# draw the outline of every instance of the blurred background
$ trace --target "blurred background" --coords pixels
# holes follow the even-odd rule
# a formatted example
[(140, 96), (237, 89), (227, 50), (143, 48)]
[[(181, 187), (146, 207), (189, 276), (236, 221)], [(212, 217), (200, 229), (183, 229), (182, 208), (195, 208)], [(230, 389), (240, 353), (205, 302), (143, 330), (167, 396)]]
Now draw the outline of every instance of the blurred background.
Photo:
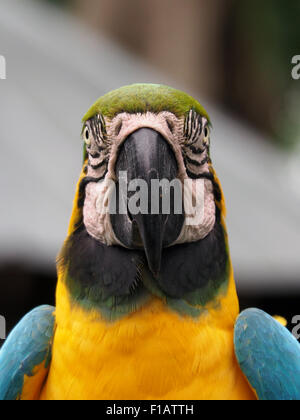
[(0, 214), (0, 314), (6, 317), (8, 332), (26, 311), (40, 304), (53, 304), (56, 280), (55, 259), (66, 235), (76, 183), (81, 167), (81, 118), (92, 103), (107, 91), (129, 83), (142, 82), (164, 83), (186, 91), (196, 98), (207, 108), (213, 123), (212, 156), (224, 188), (228, 210), (228, 225), (232, 255), (242, 308), (257, 306), (271, 313), (286, 316), (290, 328), (293, 316), (300, 314), (300, 117), (300, 82), (292, 78), (292, 57), (300, 54), (300, 0), (242, 0), (19, 0), (0, 0), (0, 54), (6, 58), (7, 80), (0, 80), (0, 181), (1, 189)]

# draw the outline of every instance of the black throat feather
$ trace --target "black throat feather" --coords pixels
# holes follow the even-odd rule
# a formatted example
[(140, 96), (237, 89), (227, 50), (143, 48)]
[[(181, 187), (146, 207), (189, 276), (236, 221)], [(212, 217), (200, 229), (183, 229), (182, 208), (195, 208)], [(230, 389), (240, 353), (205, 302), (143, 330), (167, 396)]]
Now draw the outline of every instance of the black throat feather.
[(105, 319), (113, 321), (137, 310), (155, 295), (162, 299), (173, 309), (182, 314), (197, 317), (203, 312), (198, 307), (203, 307), (217, 296), (222, 286), (226, 286), (229, 278), (229, 255), (225, 230), (218, 219), (214, 228), (207, 237), (200, 241), (167, 248), (163, 250), (161, 271), (158, 278), (154, 278), (149, 270), (144, 252), (137, 250), (131, 250), (117, 246), (106, 246), (89, 235), (82, 223), (67, 240), (61, 252), (58, 263), (60, 272), (63, 271), (63, 278), (70, 292), (72, 299), (78, 304), (88, 310), (97, 309)]

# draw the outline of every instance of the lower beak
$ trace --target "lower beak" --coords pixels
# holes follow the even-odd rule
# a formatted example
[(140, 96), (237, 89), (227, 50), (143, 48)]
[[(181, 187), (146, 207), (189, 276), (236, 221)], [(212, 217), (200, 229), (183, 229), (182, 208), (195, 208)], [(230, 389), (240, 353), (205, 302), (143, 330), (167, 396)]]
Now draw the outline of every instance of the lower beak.
[[(172, 184), (171, 188), (167, 186), (177, 178), (178, 168), (176, 157), (165, 139), (155, 130), (147, 128), (142, 128), (130, 135), (121, 147), (116, 165), (116, 173), (119, 185), (121, 177), (126, 174), (128, 185), (141, 185), (141, 179), (147, 188), (139, 191), (140, 208), (144, 204), (143, 209), (133, 213), (129, 202), (137, 192), (126, 191), (126, 197), (122, 197), (117, 187), (117, 213), (111, 215), (111, 221), (114, 232), (118, 239), (124, 246), (134, 249), (144, 249), (148, 261), (148, 265), (154, 276), (158, 276), (161, 266), (162, 250), (176, 241), (181, 232), (184, 221), (184, 214), (181, 201), (181, 212), (174, 198), (182, 196), (182, 188), (179, 181)], [(127, 212), (126, 214), (120, 214), (121, 200), (125, 200)], [(153, 187), (155, 181), (157, 187), (162, 180), (170, 181), (157, 189)], [(165, 208), (162, 203), (169, 203)], [(144, 192), (146, 197), (141, 196)]]

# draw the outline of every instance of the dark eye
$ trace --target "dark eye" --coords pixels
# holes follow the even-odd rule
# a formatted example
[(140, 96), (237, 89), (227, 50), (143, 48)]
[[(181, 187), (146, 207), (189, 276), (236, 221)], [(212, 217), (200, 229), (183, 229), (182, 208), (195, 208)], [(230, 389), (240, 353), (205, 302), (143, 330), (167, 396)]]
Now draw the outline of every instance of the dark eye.
[(209, 145), (210, 141), (210, 131), (208, 127), (205, 127), (204, 130), (204, 145)]
[(91, 144), (91, 139), (90, 132), (88, 127), (87, 126), (84, 130), (84, 135), (83, 133), (84, 140), (87, 146), (90, 146)]

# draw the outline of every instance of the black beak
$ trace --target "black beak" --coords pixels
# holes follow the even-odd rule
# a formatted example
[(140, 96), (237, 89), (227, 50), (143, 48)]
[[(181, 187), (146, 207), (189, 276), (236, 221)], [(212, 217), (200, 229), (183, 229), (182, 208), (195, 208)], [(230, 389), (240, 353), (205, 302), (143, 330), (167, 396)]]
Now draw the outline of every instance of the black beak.
[[(121, 147), (116, 165), (116, 174), (120, 186), (120, 177), (126, 174), (128, 185), (134, 185), (135, 180), (142, 180), (147, 187), (146, 197), (140, 198), (139, 209), (144, 208), (133, 214), (130, 207), (130, 201), (135, 195), (146, 191), (141, 189), (129, 192), (125, 191), (125, 195), (117, 189), (117, 213), (111, 215), (111, 222), (115, 234), (124, 246), (133, 249), (144, 249), (148, 262), (148, 266), (156, 278), (159, 274), (161, 266), (162, 249), (172, 244), (178, 237), (182, 229), (184, 221), (184, 214), (182, 203), (182, 187), (179, 180), (175, 181), (178, 173), (178, 165), (173, 151), (162, 135), (152, 129), (142, 128), (130, 135)], [(154, 180), (157, 187), (162, 180), (170, 181), (158, 189), (152, 185)], [(124, 210), (124, 203), (127, 210), (126, 214), (120, 214), (121, 206)], [(173, 180), (172, 187), (168, 186)]]

